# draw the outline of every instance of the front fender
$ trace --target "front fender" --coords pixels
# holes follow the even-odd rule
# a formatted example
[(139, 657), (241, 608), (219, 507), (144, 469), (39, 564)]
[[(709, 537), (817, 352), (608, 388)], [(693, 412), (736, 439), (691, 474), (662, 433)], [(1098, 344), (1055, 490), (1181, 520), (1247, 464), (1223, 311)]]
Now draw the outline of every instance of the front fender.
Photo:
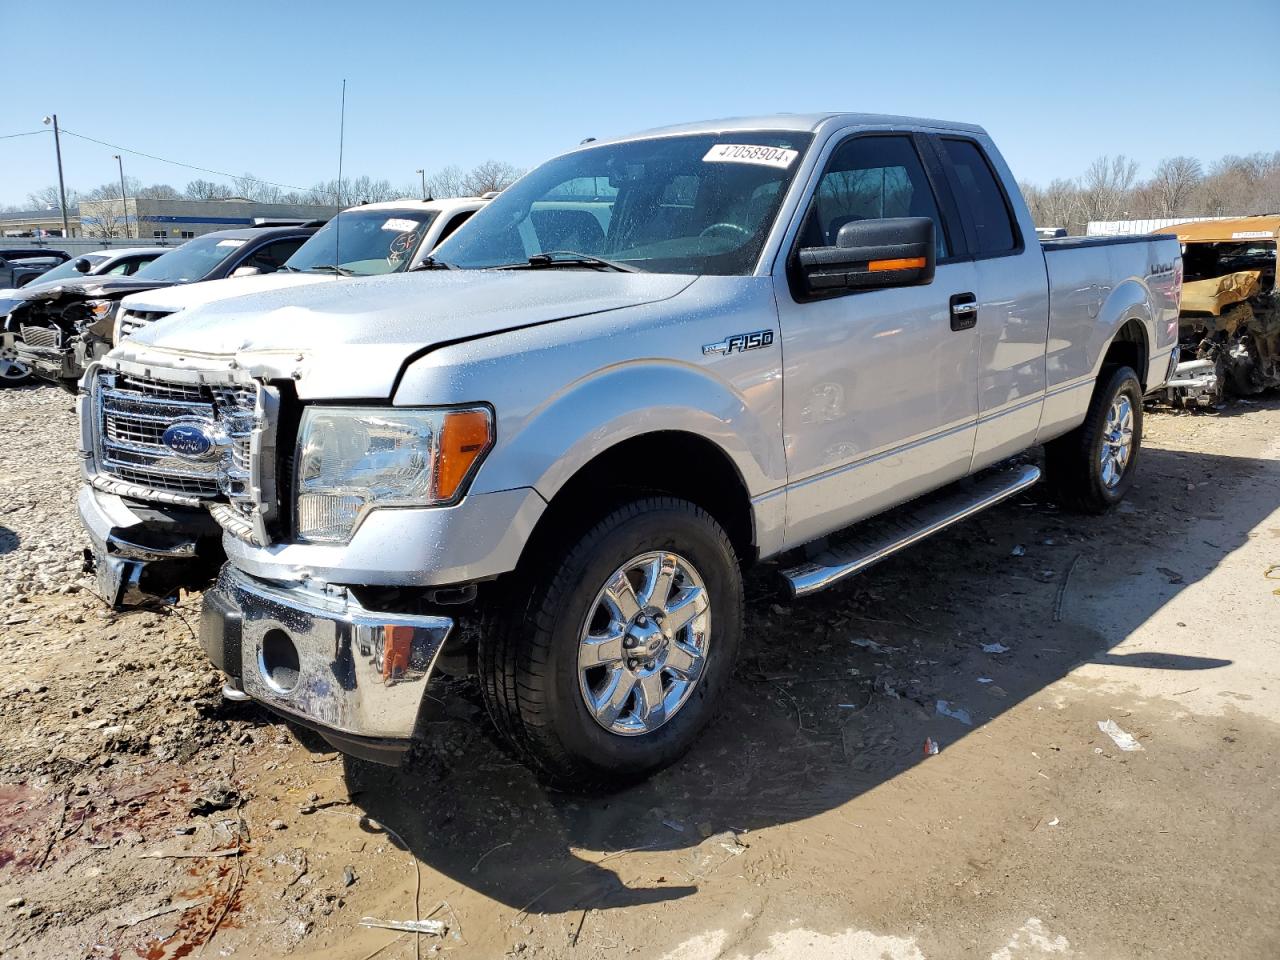
[[(775, 403), (757, 404), (699, 368), (670, 361), (636, 361), (595, 372), (573, 384), (532, 411), (494, 455), (494, 462), (486, 465), (486, 482), (502, 489), (516, 480), (507, 470), (535, 478), (533, 485), (548, 501), (587, 463), (616, 444), (642, 435), (666, 431), (680, 431), (707, 438), (732, 460), (751, 497), (778, 486), (786, 468), (780, 463), (780, 430)], [(697, 464), (671, 464), (672, 470), (697, 470)]]

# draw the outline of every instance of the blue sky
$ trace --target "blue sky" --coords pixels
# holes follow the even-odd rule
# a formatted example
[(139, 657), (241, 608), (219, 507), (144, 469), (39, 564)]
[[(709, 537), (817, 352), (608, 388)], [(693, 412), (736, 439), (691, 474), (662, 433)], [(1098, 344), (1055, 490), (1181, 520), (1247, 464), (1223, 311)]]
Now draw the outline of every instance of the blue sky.
[[(601, 137), (679, 121), (779, 111), (850, 110), (915, 114), (982, 123), (996, 137), (1018, 177), (1038, 182), (1079, 173), (1100, 153), (1127, 153), (1147, 172), (1163, 156), (1188, 153), (1207, 161), (1223, 154), (1280, 149), (1280, 78), (1274, 41), (1280, 34), (1280, 0), (1233, 2), (892, 2), (609, 2), (371, 3), (173, 2), (73, 2), (57, 3), (52, 27), (47, 3), (4, 3), (6, 97), (0, 98), (0, 136), (40, 128), (41, 116), (55, 111), (66, 128), (131, 148), (203, 166), (303, 186), (335, 176), (340, 83), (348, 79), (346, 171), (410, 185), (417, 169), (498, 159), (529, 167), (591, 135)], [(51, 136), (0, 139), (0, 202), (23, 203), (28, 192), (57, 181)], [(66, 137), (63, 146), (68, 185), (88, 188), (115, 178), (114, 150)], [(127, 174), (180, 187), (200, 173), (125, 154)]]

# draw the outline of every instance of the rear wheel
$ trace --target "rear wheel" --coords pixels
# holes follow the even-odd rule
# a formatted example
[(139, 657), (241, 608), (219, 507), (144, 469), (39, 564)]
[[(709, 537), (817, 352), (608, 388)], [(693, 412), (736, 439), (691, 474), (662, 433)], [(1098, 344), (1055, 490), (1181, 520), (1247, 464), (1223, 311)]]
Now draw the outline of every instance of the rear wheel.
[(742, 628), (743, 588), (736, 555), (724, 531), (709, 514), (687, 501), (653, 496), (615, 508), (566, 550), (546, 556), (540, 576), (531, 574), (511, 602), (491, 617), (480, 640), (480, 670), (486, 703), (500, 732), (548, 779), (571, 790), (621, 786), (674, 762), (687, 750), (710, 719), (729, 679)]
[(1084, 423), (1076, 429), (1046, 445), (1047, 467), (1059, 499), (1065, 506), (1091, 513), (1102, 513), (1121, 500), (1131, 486), (1139, 457), (1142, 433), (1142, 386), (1133, 370), (1126, 366), (1106, 369), (1097, 384)]

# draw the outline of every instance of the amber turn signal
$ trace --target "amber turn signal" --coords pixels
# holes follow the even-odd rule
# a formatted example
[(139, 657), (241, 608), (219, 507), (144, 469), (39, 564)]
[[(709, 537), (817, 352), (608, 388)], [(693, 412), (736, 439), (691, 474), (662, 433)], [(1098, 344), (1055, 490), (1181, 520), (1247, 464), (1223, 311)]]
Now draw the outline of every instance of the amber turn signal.
[(442, 500), (449, 500), (453, 498), (467, 477), (472, 468), (491, 446), (493, 438), (490, 415), (486, 410), (469, 409), (450, 412), (445, 416), (440, 435), (435, 485), (436, 496)]
[(867, 268), (871, 272), (879, 272), (912, 269), (923, 269), (926, 265), (926, 259), (922, 257), (916, 258), (904, 258), (877, 260), (870, 261)]

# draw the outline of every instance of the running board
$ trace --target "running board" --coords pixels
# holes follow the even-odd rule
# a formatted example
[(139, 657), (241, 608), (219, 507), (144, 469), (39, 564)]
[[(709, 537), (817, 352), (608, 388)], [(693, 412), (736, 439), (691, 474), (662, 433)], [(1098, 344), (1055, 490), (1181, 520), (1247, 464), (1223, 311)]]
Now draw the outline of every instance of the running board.
[(826, 588), (947, 527), (1001, 502), (1032, 486), (1040, 479), (1041, 471), (1037, 466), (1028, 464), (1012, 468), (1000, 468), (945, 488), (939, 492), (907, 503), (852, 527), (848, 533), (834, 535), (825, 547), (805, 562), (782, 572), (793, 596), (802, 597)]

